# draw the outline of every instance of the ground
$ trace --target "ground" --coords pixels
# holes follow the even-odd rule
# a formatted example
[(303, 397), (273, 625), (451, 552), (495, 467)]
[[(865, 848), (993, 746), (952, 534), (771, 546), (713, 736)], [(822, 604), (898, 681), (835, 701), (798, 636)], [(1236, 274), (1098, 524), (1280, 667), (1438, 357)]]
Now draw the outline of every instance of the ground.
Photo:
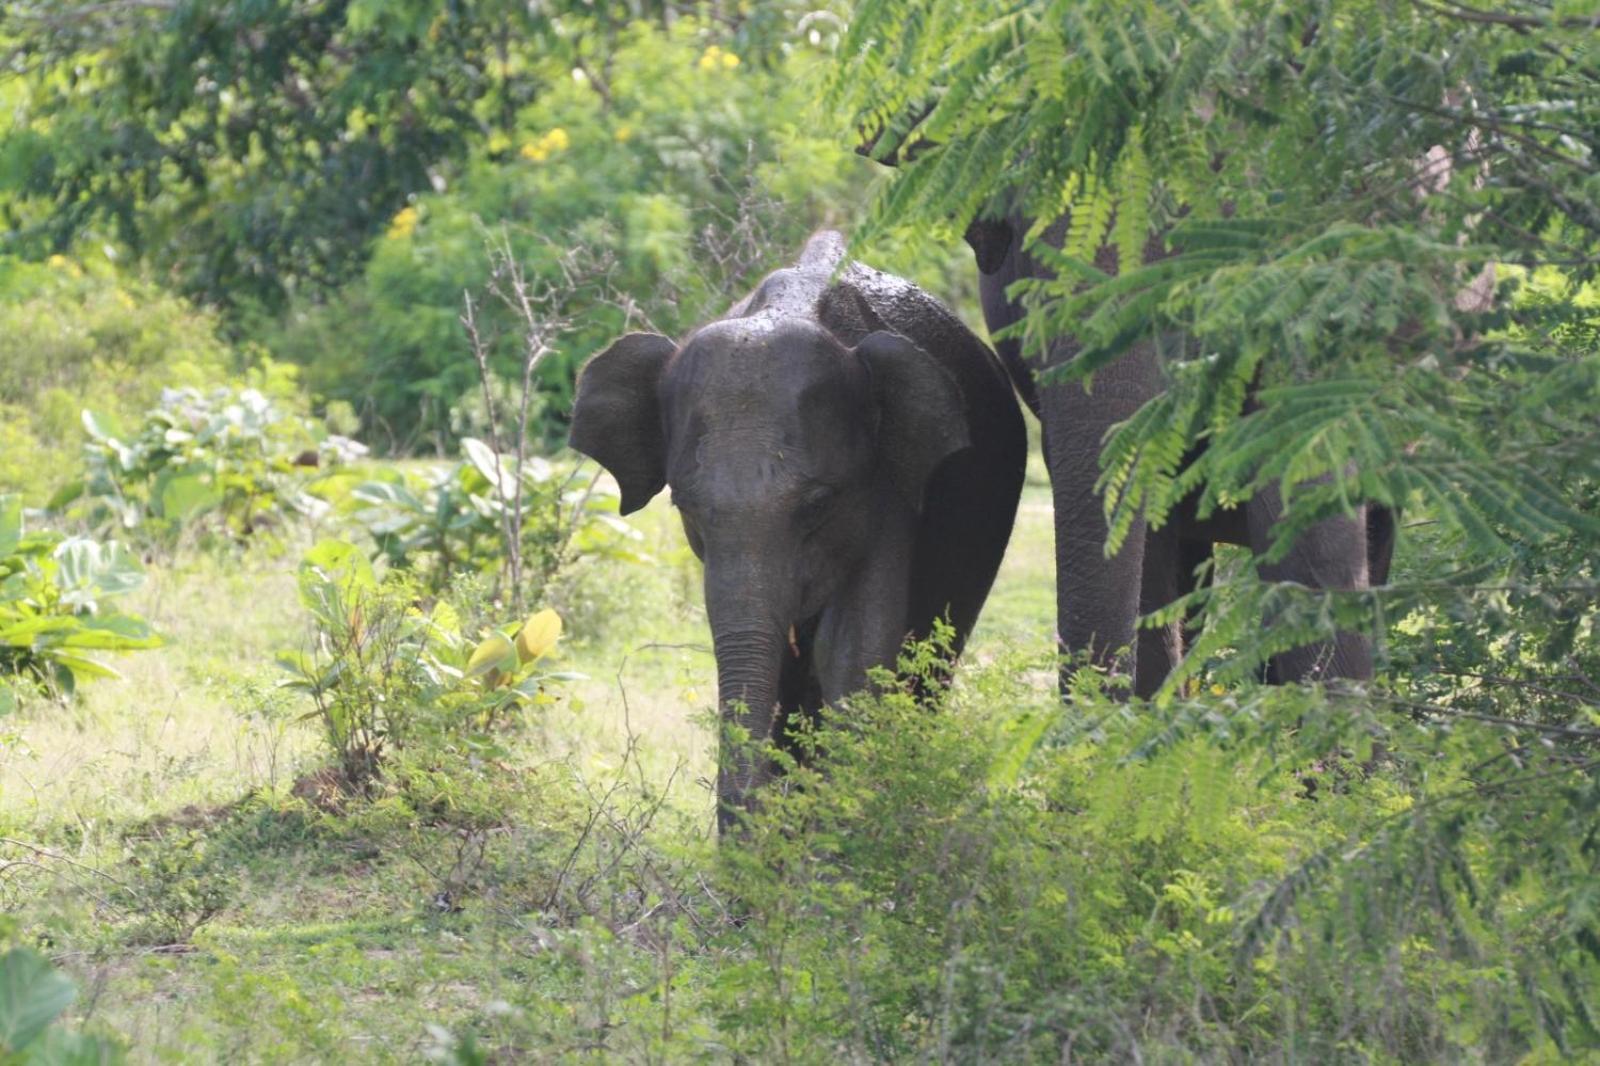
[[(148, 584), (129, 602), (166, 636), (166, 646), (117, 661), (125, 678), (87, 686), (75, 704), (36, 704), (0, 728), (0, 902), (80, 984), (70, 1023), (121, 1037), (135, 1061), (412, 1060), (445, 1047), (464, 1026), (539, 1056), (579, 1054), (661, 981), (651, 966), (716, 966), (718, 947), (696, 960), (653, 960), (649, 871), (624, 884), (616, 842), (639, 837), (685, 869), (709, 860), (714, 739), (709, 728), (715, 676), (693, 562), (663, 496), (636, 518), (654, 565), (613, 563), (586, 578), (596, 595), (569, 617), (561, 667), (587, 674), (496, 756), (487, 805), (504, 813), (473, 828), (381, 801), (335, 809), (307, 783), (318, 762), (318, 738), (302, 703), (277, 690), (273, 655), (306, 641), (305, 619), (296, 599), (293, 551), (191, 556), (150, 567)], [(1031, 472), (1011, 549), (967, 655), (975, 663), (1048, 639), (1053, 611), (1049, 494), (1037, 469)], [(605, 1048), (650, 1059), (650, 1044), (621, 1030)], [(609, 833), (591, 832), (597, 809), (608, 810)]]

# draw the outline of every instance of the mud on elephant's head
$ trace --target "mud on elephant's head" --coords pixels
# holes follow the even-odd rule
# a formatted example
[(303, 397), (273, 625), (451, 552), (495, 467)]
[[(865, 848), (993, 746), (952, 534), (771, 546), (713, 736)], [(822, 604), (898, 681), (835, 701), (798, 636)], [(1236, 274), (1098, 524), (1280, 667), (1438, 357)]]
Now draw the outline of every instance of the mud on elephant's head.
[(622, 513), (636, 511), (668, 484), (691, 546), (707, 566), (707, 598), (714, 631), (732, 626), (782, 629), (819, 611), (898, 516), (915, 517), (928, 477), (947, 456), (968, 445), (960, 388), (905, 337), (876, 331), (849, 349), (819, 324), (806, 319), (758, 316), (717, 321), (694, 333), (681, 347), (657, 334), (628, 334), (589, 362), (579, 379), (570, 443), (608, 468), (620, 484)]

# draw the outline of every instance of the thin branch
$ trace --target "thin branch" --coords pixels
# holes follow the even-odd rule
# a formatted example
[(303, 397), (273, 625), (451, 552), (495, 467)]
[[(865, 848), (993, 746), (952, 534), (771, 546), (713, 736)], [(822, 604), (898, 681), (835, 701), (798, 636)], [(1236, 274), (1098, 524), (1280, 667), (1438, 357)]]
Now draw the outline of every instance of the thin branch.
[(1566, 29), (1600, 29), (1600, 15), (1586, 17), (1574, 16), (1551, 18), (1486, 11), (1450, 1), (1435, 3), (1428, 0), (1418, 0), (1419, 6), (1438, 14), (1465, 21), (1488, 25), (1504, 26), (1522, 34), (1535, 29), (1559, 28)]

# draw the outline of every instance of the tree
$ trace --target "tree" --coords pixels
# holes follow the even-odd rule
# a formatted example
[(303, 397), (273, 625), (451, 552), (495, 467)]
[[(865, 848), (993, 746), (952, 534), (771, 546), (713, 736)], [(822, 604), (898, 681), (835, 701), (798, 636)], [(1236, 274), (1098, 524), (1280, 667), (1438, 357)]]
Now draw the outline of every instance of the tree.
[[(1113, 549), (1139, 515), (1158, 526), (1196, 488), (1205, 512), (1281, 480), (1289, 506), (1276, 545), (1363, 498), (1406, 507), (1450, 529), (1443, 566), (1450, 596), (1494, 595), (1532, 546), (1567, 537), (1595, 545), (1600, 525), (1578, 502), (1600, 470), (1599, 367), (1593, 348), (1571, 343), (1574, 332), (1591, 331), (1600, 224), (1600, 66), (1593, 15), (1574, 5), (1523, 0), (1492, 11), (1426, 0), (1193, 3), (1040, 0), (970, 4), (891, 1), (864, 6), (846, 38), (833, 96), (873, 138), (876, 155), (908, 160), (877, 200), (871, 231), (917, 221), (956, 234), (972, 220), (1017, 211), (1036, 221), (1029, 244), (1056, 267), (1057, 278), (1026, 283), (1023, 339), (1030, 352), (1071, 333), (1083, 344), (1068, 373), (1089, 377), (1144, 338), (1178, 333), (1191, 340), (1164, 353), (1168, 388), (1111, 435), (1100, 458)], [(1301, 596), (1282, 627), (1325, 634), (1335, 621), (1372, 628), (1438, 593), (1437, 573), (1381, 596)], [(1231, 641), (1247, 654), (1266, 645), (1241, 571), (1230, 618), (1216, 618), (1203, 653)], [(1039, 238), (1053, 222), (1071, 219), (1058, 250)], [(1203, 440), (1204, 458), (1185, 466), (1185, 455)]]
[[(671, 20), (671, 5), (657, 3), (531, 4), (517, 0), (114, 0), (92, 3), (26, 0), (0, 13), (0, 43), (11, 45), (5, 66), (25, 84), (17, 108), (24, 121), (0, 153), (0, 196), (13, 250), (36, 255), (67, 251), (87, 234), (108, 235), (157, 268), (185, 293), (230, 309), (253, 305), (279, 311), (293, 292), (322, 293), (359, 273), (371, 242), (411, 197), (448, 186), (469, 147), (512, 138), (517, 111), (577, 70), (597, 70), (635, 19)], [(748, 35), (775, 50), (779, 45), (765, 20), (749, 20)]]

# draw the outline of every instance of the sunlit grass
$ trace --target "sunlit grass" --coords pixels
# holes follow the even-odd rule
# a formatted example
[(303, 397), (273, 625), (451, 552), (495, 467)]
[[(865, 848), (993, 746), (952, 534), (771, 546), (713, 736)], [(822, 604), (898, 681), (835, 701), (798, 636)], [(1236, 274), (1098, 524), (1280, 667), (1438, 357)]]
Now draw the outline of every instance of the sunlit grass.
[[(293, 579), (298, 552), (249, 551), (240, 557), (184, 556), (175, 564), (152, 563), (147, 584), (127, 602), (167, 638), (162, 648), (117, 660), (122, 679), (88, 685), (74, 705), (35, 702), (7, 725), (13, 734), (0, 749), (0, 835), (42, 850), (0, 884), (8, 911), (44, 937), (89, 995), (78, 1021), (122, 1035), (138, 1062), (177, 1059), (293, 1061), (342, 1056), (375, 1061), (415, 1061), (431, 1039), (422, 1023), (483, 1014), (486, 1003), (518, 1002), (520, 1034), (538, 1030), (541, 988), (562, 1003), (547, 1025), (570, 1026), (578, 1014), (603, 1010), (622, 961), (574, 957), (545, 947), (539, 903), (554, 888), (528, 871), (558, 870), (582, 824), (581, 813), (562, 808), (615, 785), (666, 791), (667, 804), (651, 832), (673, 849), (709, 850), (715, 678), (696, 565), (664, 495), (633, 518), (646, 563), (605, 562), (568, 591), (559, 666), (583, 674), (514, 741), (501, 827), (485, 833), (482, 863), (496, 889), (444, 900), (461, 836), (384, 806), (329, 818), (292, 796), (294, 782), (319, 766), (318, 736), (299, 703), (272, 708), (276, 652), (300, 646), (308, 636)], [(990, 661), (1029, 641), (1045, 647), (1053, 609), (1048, 492), (1031, 479), (1010, 552), (968, 653), (973, 662)], [(149, 893), (141, 856), (197, 838), (224, 852), (236, 886), (227, 908), (177, 947), (129, 942), (143, 896), (118, 894), (122, 885)]]

